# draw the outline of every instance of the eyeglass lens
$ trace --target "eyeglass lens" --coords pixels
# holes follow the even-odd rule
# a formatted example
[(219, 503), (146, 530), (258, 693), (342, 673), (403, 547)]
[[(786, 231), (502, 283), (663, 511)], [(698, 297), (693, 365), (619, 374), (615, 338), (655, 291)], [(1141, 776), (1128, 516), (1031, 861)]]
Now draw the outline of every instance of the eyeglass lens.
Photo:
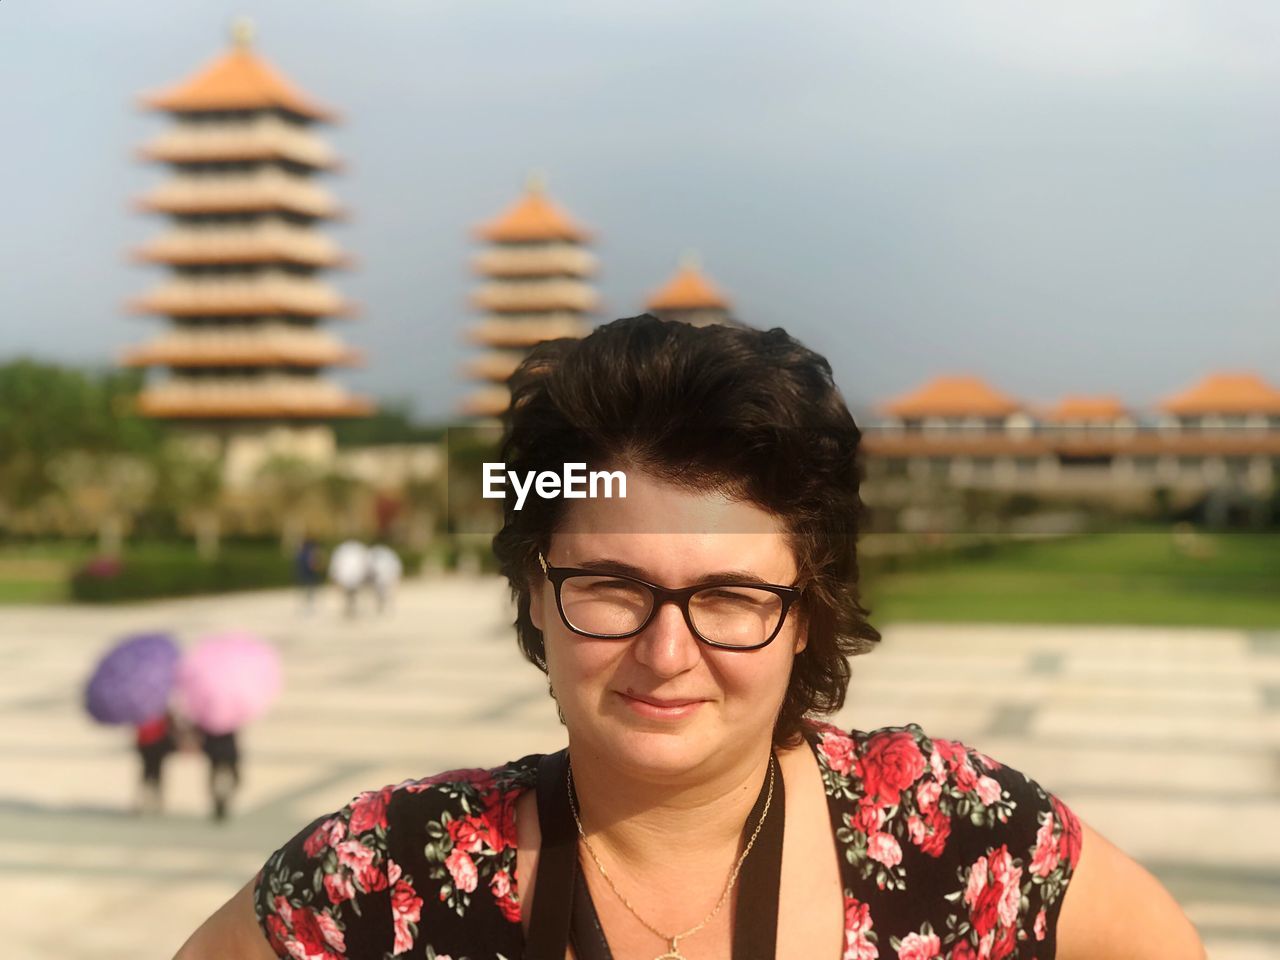
[[(564, 579), (560, 598), (566, 623), (579, 632), (605, 637), (629, 635), (638, 630), (650, 616), (656, 599), (648, 587), (632, 581), (608, 576), (575, 576)], [(688, 604), (690, 617), (698, 633), (713, 643), (746, 647), (762, 644), (772, 636), (782, 616), (783, 602), (780, 596), (770, 591), (746, 586), (711, 586), (692, 595)]]

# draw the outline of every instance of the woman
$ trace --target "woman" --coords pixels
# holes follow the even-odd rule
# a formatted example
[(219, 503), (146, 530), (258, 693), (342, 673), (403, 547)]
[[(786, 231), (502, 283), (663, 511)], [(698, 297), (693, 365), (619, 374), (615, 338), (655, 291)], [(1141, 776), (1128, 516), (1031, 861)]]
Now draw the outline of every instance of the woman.
[(518, 512), (509, 499), (495, 549), (518, 603), (517, 634), (524, 654), (546, 673), (569, 739), (566, 753), (525, 758), (493, 770), (454, 771), (360, 795), (344, 809), (309, 826), (268, 860), (261, 873), (196, 933), (180, 957), (539, 958), (905, 958), (1196, 958), (1203, 954), (1194, 930), (1159, 884), (1032, 781), (972, 749), (912, 727), (848, 733), (812, 720), (843, 705), (851, 656), (875, 646), (857, 591), (858, 431), (822, 359), (781, 332), (679, 325), (644, 317), (607, 324), (583, 340), (545, 343), (515, 373), (503, 456), (519, 477), (578, 462), (627, 474), (626, 499), (529, 499)]
[(135, 732), (135, 744), (141, 763), (141, 777), (135, 811), (141, 814), (160, 814), (163, 810), (163, 767), (165, 760), (177, 747), (172, 728), (172, 717), (168, 711), (138, 725)]
[(218, 822), (226, 821), (231, 800), (240, 784), (239, 753), (236, 730), (218, 734), (200, 730), (201, 747), (209, 761), (209, 775), (208, 780), (211, 802), (212, 818)]

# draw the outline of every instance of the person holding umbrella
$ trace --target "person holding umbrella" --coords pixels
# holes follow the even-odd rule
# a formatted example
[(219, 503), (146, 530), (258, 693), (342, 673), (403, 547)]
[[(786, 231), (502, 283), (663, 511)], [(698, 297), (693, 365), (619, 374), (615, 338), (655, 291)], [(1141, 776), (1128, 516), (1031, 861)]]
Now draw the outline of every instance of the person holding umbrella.
[(210, 762), (209, 783), (213, 818), (219, 821), (226, 820), (231, 800), (241, 781), (240, 754), (236, 733), (266, 709), (278, 693), (281, 683), (279, 656), (276, 650), (249, 632), (235, 631), (207, 637), (198, 642), (182, 663), (177, 679), (176, 698), (202, 737), (202, 748)]
[(99, 723), (111, 725), (131, 725), (135, 727), (135, 746), (141, 760), (141, 781), (136, 808), (139, 813), (159, 812), (162, 807), (162, 774), (164, 758), (175, 749), (168, 705), (177, 677), (180, 652), (172, 637), (161, 632), (128, 636), (113, 646), (97, 664), (85, 688), (85, 707), (90, 716)]
[(140, 814), (157, 814), (163, 811), (163, 791), (162, 778), (164, 761), (176, 748), (172, 725), (172, 715), (166, 712), (136, 726), (135, 744), (141, 761), (141, 781), (135, 810)]

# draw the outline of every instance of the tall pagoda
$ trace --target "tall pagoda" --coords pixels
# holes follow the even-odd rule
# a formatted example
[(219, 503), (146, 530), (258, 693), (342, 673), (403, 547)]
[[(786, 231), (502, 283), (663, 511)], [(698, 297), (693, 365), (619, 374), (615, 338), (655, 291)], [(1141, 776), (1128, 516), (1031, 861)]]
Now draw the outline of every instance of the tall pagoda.
[(664, 319), (683, 321), (696, 326), (733, 323), (730, 300), (702, 273), (697, 257), (691, 253), (684, 256), (675, 274), (660, 288), (650, 295), (646, 303), (647, 311)]
[(547, 196), (540, 178), (531, 178), (523, 197), (494, 219), (478, 227), (475, 235), (487, 246), (474, 260), (473, 269), (484, 280), (471, 299), (482, 315), (469, 329), (469, 339), (486, 350), (466, 365), (467, 376), (484, 384), (463, 400), (462, 411), (470, 416), (499, 417), (510, 403), (506, 381), (527, 352), (540, 341), (565, 337), (583, 337), (590, 329), (589, 317), (597, 305), (596, 295), (588, 279), (594, 272), (597, 261), (587, 248), (592, 235)]
[(325, 420), (369, 414), (373, 406), (324, 377), (325, 368), (358, 364), (360, 355), (322, 328), (327, 318), (351, 315), (355, 308), (321, 279), (322, 272), (348, 262), (337, 246), (317, 229), (318, 223), (341, 213), (332, 196), (315, 182), (317, 173), (333, 169), (339, 162), (329, 147), (312, 133), (315, 124), (334, 120), (333, 114), (290, 83), (252, 49), (252, 28), (243, 20), (234, 27), (230, 49), (186, 81), (143, 99), (146, 107), (169, 114), (174, 124), (142, 148), (143, 159), (166, 165), (172, 176), (139, 199), (141, 209), (168, 216), (169, 228), (134, 252), (137, 260), (167, 266), (167, 280), (130, 304), (136, 312), (167, 318), (167, 331), (124, 355), (124, 365), (169, 370), (142, 390), (140, 412), (240, 441), (269, 438), (272, 453), (324, 456), (332, 450), (332, 433)]

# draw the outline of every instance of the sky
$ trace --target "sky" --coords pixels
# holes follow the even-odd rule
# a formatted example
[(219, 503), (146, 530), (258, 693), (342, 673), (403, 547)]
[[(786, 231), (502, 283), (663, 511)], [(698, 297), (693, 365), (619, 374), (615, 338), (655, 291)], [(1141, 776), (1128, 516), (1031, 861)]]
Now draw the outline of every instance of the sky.
[(354, 214), (330, 232), (360, 263), (332, 281), (363, 306), (363, 317), (334, 327), (369, 356), (367, 368), (341, 377), (367, 395), (409, 401), (423, 419), (450, 418), (467, 388), (457, 369), (468, 356), (470, 229), (514, 201), (532, 170), (545, 172), (552, 196), (599, 235), (601, 319), (634, 314), (689, 249), (752, 325), (781, 326), (829, 358), (847, 399), (859, 411), (941, 373), (975, 373), (1030, 403), (1050, 403), (1065, 393), (1108, 392), (1142, 409), (1212, 370), (1255, 370), (1280, 385), (1280, 8), (1264, 0), (1074, 0), (1069, 4), (998, 0), (756, 2), (368, 0), (323, 4), (298, 0), (112, 0), (5, 0), (0, 6), (0, 131), (5, 146), (0, 194), (0, 353), (100, 367), (159, 331), (161, 320), (128, 316), (122, 305), (162, 276), (128, 261), (127, 251), (163, 227), (129, 203), (165, 173), (135, 161), (134, 150), (166, 124), (137, 108), (137, 95), (180, 81), (226, 48), (230, 22), (241, 13), (256, 22), (258, 51), (302, 88), (343, 113), (343, 125), (323, 131), (348, 165), (325, 183)]

